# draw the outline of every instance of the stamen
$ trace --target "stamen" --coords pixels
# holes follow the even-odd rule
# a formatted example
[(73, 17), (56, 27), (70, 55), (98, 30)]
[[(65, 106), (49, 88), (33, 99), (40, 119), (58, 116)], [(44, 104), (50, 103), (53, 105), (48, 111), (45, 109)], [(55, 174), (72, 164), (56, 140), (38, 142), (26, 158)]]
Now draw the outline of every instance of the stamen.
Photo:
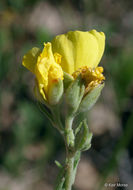
[(78, 75), (81, 74), (81, 76), (85, 83), (86, 88), (86, 92), (90, 91), (93, 88), (99, 84), (101, 84), (105, 79), (104, 75), (102, 74), (103, 72), (103, 67), (97, 67), (93, 69), (91, 68), (87, 68), (89, 67), (85, 66), (81, 68), (80, 68), (71, 75), (75, 78), (77, 78)]

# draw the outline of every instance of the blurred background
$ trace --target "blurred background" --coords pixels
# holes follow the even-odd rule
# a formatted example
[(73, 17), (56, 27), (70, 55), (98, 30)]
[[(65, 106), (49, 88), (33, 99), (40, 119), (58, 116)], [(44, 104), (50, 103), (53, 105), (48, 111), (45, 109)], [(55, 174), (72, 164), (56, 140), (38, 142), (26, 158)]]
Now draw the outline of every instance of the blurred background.
[[(63, 162), (64, 158), (64, 144), (62, 139), (56, 130), (52, 128), (49, 122), (42, 114), (39, 110), (33, 95), (34, 78), (30, 72), (21, 66), (23, 55), (31, 48), (35, 46), (42, 48), (44, 42), (49, 41), (56, 35), (72, 30), (90, 30), (95, 28), (99, 31), (103, 31), (106, 35), (106, 47), (104, 56), (101, 62), (102, 66), (105, 68), (106, 84), (101, 96), (97, 103), (88, 114), (89, 125), (94, 135), (92, 143), (92, 148), (88, 151), (83, 153), (79, 166), (75, 184), (73, 190), (101, 190), (108, 189), (133, 190), (133, 84), (133, 1), (129, 0), (99, 0), (41, 0), (1, 0), (0, 3), (0, 190), (52, 190), (58, 170), (54, 163), (55, 159)], [(117, 184), (117, 182), (128, 185), (126, 188), (122, 187), (105, 187), (105, 183)]]

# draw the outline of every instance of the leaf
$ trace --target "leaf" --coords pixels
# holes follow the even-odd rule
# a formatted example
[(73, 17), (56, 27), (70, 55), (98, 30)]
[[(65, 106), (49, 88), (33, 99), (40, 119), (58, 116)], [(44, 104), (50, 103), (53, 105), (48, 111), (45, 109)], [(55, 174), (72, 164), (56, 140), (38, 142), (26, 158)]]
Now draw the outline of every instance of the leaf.
[(81, 128), (83, 122), (80, 122), (79, 126), (75, 129), (75, 137), (77, 135)]
[(55, 161), (55, 165), (56, 163), (57, 167), (62, 168), (64, 167), (60, 164), (60, 162), (56, 160)]
[(82, 127), (81, 125), (80, 130), (77, 134), (75, 140), (75, 148), (77, 151), (81, 151), (79, 150), (83, 151), (89, 149), (91, 145), (92, 133), (89, 132), (89, 129), (86, 121), (85, 119), (82, 123)]
[(65, 168), (63, 168), (65, 167), (61, 168), (57, 178), (55, 190), (63, 190), (63, 186), (65, 181), (65, 176), (64, 178), (65, 174)]
[(80, 160), (81, 152), (79, 151), (77, 151), (74, 159), (73, 173), (73, 185), (74, 183), (77, 170), (77, 167)]
[(37, 102), (37, 104), (41, 112), (50, 120), (52, 124), (54, 123), (52, 114), (49, 108), (47, 107), (43, 104), (39, 102)]
[(85, 96), (81, 102), (81, 105), (80, 103), (78, 113), (83, 112), (90, 110), (93, 105), (95, 104), (99, 97), (104, 86), (104, 82), (103, 84), (101, 84), (94, 88)]

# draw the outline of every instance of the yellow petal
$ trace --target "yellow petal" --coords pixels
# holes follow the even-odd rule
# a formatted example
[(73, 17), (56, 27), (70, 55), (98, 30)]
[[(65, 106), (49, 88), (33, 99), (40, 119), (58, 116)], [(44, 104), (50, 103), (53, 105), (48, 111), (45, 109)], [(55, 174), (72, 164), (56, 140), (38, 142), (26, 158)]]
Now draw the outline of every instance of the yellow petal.
[(42, 95), (43, 97), (45, 92), (46, 97), (47, 99), (47, 95), (48, 89), (51, 84), (51, 83), (55, 82), (59, 79), (63, 79), (63, 72), (61, 67), (57, 62), (56, 64), (55, 59), (52, 50), (51, 43), (48, 42), (45, 46), (42, 52), (39, 57), (38, 57), (36, 66), (35, 67), (35, 74), (37, 79), (40, 92)]
[(46, 43), (42, 52), (39, 57), (38, 56), (37, 63), (35, 69), (35, 73), (39, 86), (40, 92), (42, 95), (44, 89), (45, 93), (47, 92), (48, 80), (48, 74), (50, 66), (54, 61), (53, 52), (52, 54), (51, 45), (52, 44), (48, 43), (47, 44)]
[(105, 38), (104, 33), (100, 33), (94, 30), (87, 32), (75, 31), (71, 31), (65, 34), (60, 35), (55, 37), (52, 42), (52, 49), (54, 53), (56, 52), (60, 54), (61, 54), (62, 57), (61, 66), (65, 72), (71, 74), (78, 69), (84, 66), (89, 66), (87, 67), (95, 68), (98, 64), (102, 56), (104, 50), (105, 42)]
[(97, 40), (97, 41), (99, 48), (97, 60), (97, 63), (95, 67), (97, 66), (101, 59), (104, 52), (105, 46), (105, 34), (102, 32), (98, 32), (95, 30), (91, 30), (90, 33), (94, 35)]
[(43, 103), (44, 103), (44, 100), (46, 100), (46, 97), (43, 91), (40, 93), (40, 88), (39, 88), (37, 80), (35, 80), (34, 93), (37, 100)]
[(34, 73), (35, 71), (35, 66), (37, 62), (37, 59), (41, 52), (39, 48), (35, 47), (33, 48), (29, 51), (28, 52), (28, 53), (24, 55), (22, 63), (23, 67), (24, 66), (29, 70)]

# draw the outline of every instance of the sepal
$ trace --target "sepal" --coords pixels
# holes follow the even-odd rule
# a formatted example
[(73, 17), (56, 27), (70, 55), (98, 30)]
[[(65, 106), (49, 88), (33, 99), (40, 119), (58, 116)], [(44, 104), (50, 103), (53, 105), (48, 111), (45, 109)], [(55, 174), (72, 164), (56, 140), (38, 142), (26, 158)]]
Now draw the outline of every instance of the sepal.
[(69, 86), (66, 92), (66, 102), (68, 113), (69, 116), (74, 114), (74, 112), (75, 114), (77, 110), (84, 94), (85, 88), (84, 84), (80, 75), (69, 85)]
[(64, 85), (64, 89), (65, 91), (74, 80), (74, 78), (69, 74), (65, 72), (64, 71), (64, 76), (63, 74), (64, 80), (63, 81)]
[(48, 90), (48, 101), (50, 105), (54, 105), (58, 104), (62, 97), (64, 89), (63, 85), (63, 81), (60, 79), (59, 78), (58, 82), (56, 82), (52, 84), (51, 85)]
[(82, 100), (82, 101), (79, 107), (78, 113), (87, 111), (91, 109), (94, 104), (95, 104), (99, 97), (104, 86), (104, 82), (103, 84), (101, 84), (95, 87), (89, 92), (88, 93)]

